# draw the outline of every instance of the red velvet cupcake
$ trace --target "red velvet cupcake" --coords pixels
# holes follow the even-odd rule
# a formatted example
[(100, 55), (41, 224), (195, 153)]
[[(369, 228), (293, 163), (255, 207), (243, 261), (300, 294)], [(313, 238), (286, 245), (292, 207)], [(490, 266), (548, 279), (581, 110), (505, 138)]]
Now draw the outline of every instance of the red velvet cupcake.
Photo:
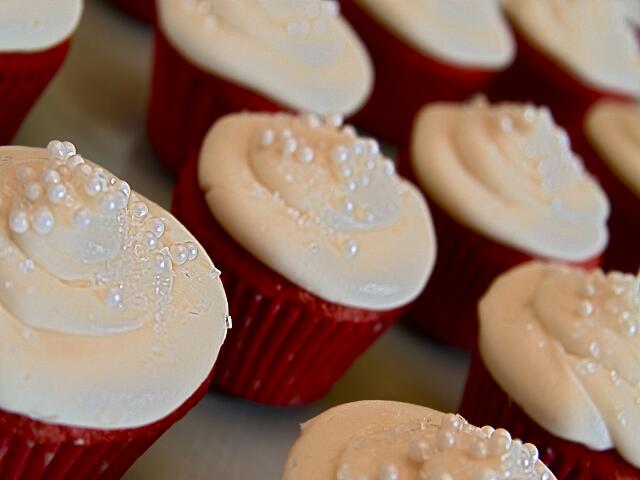
[(548, 258), (589, 267), (597, 265), (607, 243), (606, 222), (610, 208), (605, 193), (584, 168), (579, 158), (572, 152), (566, 132), (555, 125), (548, 109), (522, 104), (487, 104), (482, 98), (470, 104), (443, 103), (426, 106), (416, 117), (411, 143), (400, 157), (400, 171), (421, 186), (432, 208), (439, 250), (432, 279), (424, 292), (412, 306), (409, 316), (421, 329), (442, 341), (469, 349), (473, 348), (477, 341), (476, 304), (494, 277), (517, 264), (533, 258)]
[(327, 121), (312, 115), (298, 117), (287, 114), (244, 113), (226, 116), (213, 126), (206, 138), (199, 156), (193, 158), (183, 170), (174, 194), (173, 211), (219, 261), (229, 298), (234, 325), (218, 361), (213, 383), (227, 392), (261, 403), (283, 406), (305, 404), (320, 398), (366, 348), (400, 317), (406, 306), (422, 291), (431, 271), (435, 255), (433, 229), (427, 206), (416, 188), (395, 174), (393, 163), (381, 155), (376, 141), (358, 138), (351, 127), (342, 128), (336, 116)]
[(611, 201), (612, 209), (609, 225), (610, 235), (609, 245), (604, 257), (605, 268), (627, 271), (636, 271), (640, 265), (640, 252), (637, 247), (634, 225), (640, 224), (640, 165), (638, 161), (640, 157), (640, 109), (637, 105), (610, 101), (600, 101), (590, 108), (584, 126), (584, 137), (577, 148), (589, 169), (599, 178)]
[(46, 2), (35, 0), (5, 0), (0, 3), (0, 145), (8, 145), (33, 105), (45, 89), (64, 61), (71, 39), (80, 19), (83, 5), (82, 0), (53, 0)]
[(365, 42), (374, 62), (376, 74), (373, 93), (367, 104), (354, 118), (354, 122), (381, 138), (398, 143), (408, 138), (414, 114), (426, 103), (439, 100), (460, 101), (483, 89), (503, 70), (509, 66), (515, 53), (515, 45), (497, 0), (466, 2), (463, 8), (460, 3), (447, 0), (430, 0), (417, 2), (410, 0), (341, 0), (342, 11)]
[(98, 166), (80, 157), (71, 143), (52, 141), (46, 150), (23, 147), (0, 147), (0, 272), (0, 452), (0, 478), (8, 480), (87, 480), (120, 478), (132, 463), (174, 423), (184, 416), (206, 393), (217, 354), (227, 332), (228, 312), (224, 290), (212, 262), (190, 234), (169, 213), (130, 190), (129, 186)]
[(640, 49), (637, 36), (627, 19), (628, 15), (617, 0), (589, 0), (577, 1), (555, 0), (505, 0), (504, 8), (516, 34), (518, 54), (513, 66), (500, 79), (492, 90), (492, 98), (496, 100), (519, 100), (548, 105), (556, 118), (569, 132), (575, 141), (581, 134), (583, 117), (590, 105), (599, 98), (610, 97), (631, 100), (640, 94)]
[(542, 459), (560, 479), (640, 479), (640, 444), (637, 433), (640, 426), (640, 366), (637, 353), (640, 346), (638, 331), (640, 296), (640, 279), (632, 275), (613, 272), (606, 275), (599, 270), (590, 272), (551, 263), (531, 262), (517, 267), (498, 278), (481, 301), (479, 307), (480, 332), (479, 353), (473, 360), (460, 412), (471, 421), (501, 426), (537, 445)]
[(155, 0), (109, 0), (115, 5), (123, 11), (143, 22), (148, 23), (154, 23), (156, 14), (155, 11), (156, 9)]
[(237, 111), (275, 111), (282, 110), (350, 114), (360, 108), (370, 93), (372, 82), (372, 69), (366, 50), (350, 27), (340, 15), (336, 1), (314, 0), (300, 3), (287, 0), (264, 2), (248, 0), (218, 2), (211, 0), (159, 0), (154, 73), (148, 117), (148, 131), (151, 143), (159, 159), (177, 173), (189, 157), (198, 152), (206, 132), (219, 117)]

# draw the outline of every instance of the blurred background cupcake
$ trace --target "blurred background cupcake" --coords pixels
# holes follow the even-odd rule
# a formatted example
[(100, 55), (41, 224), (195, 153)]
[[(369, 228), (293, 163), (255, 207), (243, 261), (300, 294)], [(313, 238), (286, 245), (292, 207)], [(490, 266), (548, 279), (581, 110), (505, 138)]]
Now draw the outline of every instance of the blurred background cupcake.
[(407, 138), (414, 114), (427, 102), (441, 100), (460, 101), (481, 90), (503, 70), (509, 66), (515, 54), (515, 45), (497, 0), (459, 3), (448, 0), (432, 0), (417, 2), (406, 0), (341, 0), (342, 11), (364, 41), (372, 57), (375, 67), (375, 83), (373, 93), (366, 105), (355, 117), (354, 122), (382, 139), (398, 142)]
[(422, 188), (432, 209), (439, 250), (432, 280), (408, 314), (418, 326), (437, 339), (470, 349), (476, 344), (477, 327), (475, 311), (477, 302), (495, 276), (518, 263), (534, 258), (549, 258), (589, 267), (597, 265), (607, 244), (607, 221), (609, 205), (606, 195), (573, 152), (566, 132), (555, 124), (549, 110), (528, 104), (508, 103), (491, 105), (480, 98), (469, 104), (439, 103), (428, 105), (417, 114), (410, 145), (400, 157), (400, 172), (417, 183)]
[(301, 435), (291, 448), (281, 480), (324, 480), (373, 479), (388, 480), (409, 479), (442, 480), (496, 480), (510, 478), (521, 480), (555, 480), (554, 476), (540, 460), (536, 446), (511, 437), (508, 431), (501, 428), (495, 430), (491, 426), (475, 427), (458, 415), (446, 414), (422, 406), (390, 401), (360, 401), (334, 407), (301, 425)]
[(45, 2), (34, 0), (3, 0), (0, 4), (0, 146), (9, 143), (29, 111), (61, 66), (65, 58), (74, 32), (80, 20), (83, 4), (82, 0), (52, 0)]
[(176, 173), (190, 155), (198, 151), (204, 135), (215, 120), (228, 113), (245, 110), (260, 111), (284, 110), (350, 114), (359, 109), (368, 97), (373, 81), (372, 68), (366, 50), (352, 29), (341, 16), (337, 2), (316, 0), (298, 3), (287, 0), (218, 2), (209, 0), (159, 0), (154, 73), (148, 117), (148, 130), (151, 143), (159, 159)]
[(198, 159), (194, 157), (182, 171), (174, 196), (173, 211), (219, 260), (230, 301), (230, 312), (236, 320), (217, 365), (213, 384), (238, 396), (273, 405), (296, 405), (312, 402), (325, 394), (351, 363), (401, 315), (407, 305), (422, 291), (431, 271), (435, 256), (434, 234), (428, 207), (417, 189), (396, 174), (393, 163), (382, 155), (375, 140), (357, 137), (352, 127), (342, 127), (339, 117), (295, 116), (289, 114), (245, 113), (226, 116), (216, 123), (207, 136)]
[(537, 445), (542, 459), (560, 479), (631, 479), (640, 477), (640, 446), (637, 435), (640, 424), (640, 378), (638, 321), (640, 310), (640, 280), (635, 276), (614, 271), (606, 275), (600, 270), (590, 272), (556, 264), (532, 262), (515, 268), (497, 279), (479, 304), (480, 333), (479, 354), (473, 360), (460, 413), (474, 422), (497, 424)]
[(492, 99), (531, 101), (549, 106), (558, 122), (566, 128), (575, 140), (580, 135), (583, 116), (590, 105), (599, 98), (608, 97), (630, 100), (640, 95), (640, 46), (637, 35), (630, 23), (628, 11), (619, 0), (504, 0), (504, 8), (516, 35), (518, 46), (517, 58), (512, 67), (501, 77), (492, 90)]
[(24, 147), (0, 147), (0, 294), (0, 471), (2, 480), (87, 479), (119, 479), (140, 455), (203, 397), (209, 384), (213, 366), (226, 334), (228, 310), (224, 289), (210, 259), (190, 234), (168, 212), (134, 192), (124, 182), (77, 154), (72, 143), (52, 141), (46, 150)]
[(155, 21), (156, 9), (155, 0), (111, 0), (109, 1), (123, 11), (143, 22), (148, 23), (152, 23)]

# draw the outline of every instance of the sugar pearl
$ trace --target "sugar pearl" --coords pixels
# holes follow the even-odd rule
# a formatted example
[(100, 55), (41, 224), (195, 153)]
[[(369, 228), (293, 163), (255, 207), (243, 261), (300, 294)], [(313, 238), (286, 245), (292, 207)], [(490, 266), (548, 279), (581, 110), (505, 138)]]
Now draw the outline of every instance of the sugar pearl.
[(65, 156), (66, 149), (63, 143), (58, 140), (53, 140), (48, 143), (46, 148), (50, 158), (63, 160)]
[(48, 184), (56, 184), (60, 182), (61, 180), (60, 174), (55, 170), (53, 169), (48, 169), (43, 172), (42, 179), (43, 183)]
[(9, 226), (11, 230), (15, 233), (21, 234), (27, 232), (29, 228), (29, 221), (27, 215), (24, 211), (20, 210), (16, 210), (11, 212), (9, 216)]
[(158, 238), (162, 237), (165, 231), (165, 225), (163, 220), (159, 218), (152, 218), (149, 223), (150, 231), (152, 231), (155, 235)]
[(159, 253), (155, 255), (154, 260), (155, 273), (160, 274), (166, 271), (168, 267), (168, 260), (165, 255)]
[(498, 480), (498, 475), (496, 471), (487, 468), (479, 471), (474, 474), (473, 479), (474, 480)]
[(344, 242), (344, 248), (346, 253), (348, 257), (353, 257), (357, 255), (359, 250), (359, 246), (357, 242), (354, 240), (348, 240)]
[(195, 243), (191, 242), (187, 242), (185, 245), (188, 251), (188, 260), (191, 261), (198, 257), (198, 247)]
[(399, 474), (398, 470), (396, 466), (391, 464), (385, 464), (380, 466), (379, 473), (379, 480), (399, 480)]
[(282, 147), (283, 153), (286, 155), (295, 153), (298, 147), (298, 143), (296, 139), (292, 138), (288, 138), (284, 140)]
[(76, 154), (76, 148), (74, 144), (70, 142), (66, 141), (64, 143), (63, 141), (64, 153), (64, 157), (67, 158), (72, 156)]
[(67, 160), (67, 164), (69, 168), (74, 169), (79, 165), (83, 164), (84, 160), (81, 155), (71, 155)]
[(491, 453), (497, 455), (501, 455), (509, 450), (512, 442), (510, 433), (504, 429), (500, 428), (495, 430), (489, 441), (489, 449)]
[(462, 424), (462, 419), (457, 415), (450, 413), (445, 415), (442, 421), (442, 428), (448, 428), (457, 430), (461, 428)]
[(33, 169), (31, 167), (25, 166), (21, 168), (20, 168), (17, 173), (17, 177), (20, 182), (25, 183), (32, 181), (34, 178), (35, 173)]
[(587, 317), (593, 314), (594, 310), (594, 306), (592, 302), (586, 300), (581, 302), (580, 301), (579, 312), (582, 317)]
[(300, 149), (298, 153), (298, 156), (299, 160), (305, 163), (308, 163), (314, 160), (314, 152), (312, 148), (308, 147), (303, 147), (305, 148)]
[(419, 440), (412, 443), (409, 448), (409, 456), (414, 462), (420, 463), (426, 460), (428, 456), (429, 452), (429, 445), (427, 441), (423, 440)]
[(146, 217), (148, 215), (149, 211), (148, 206), (143, 202), (137, 202), (132, 205), (131, 210), (133, 216), (138, 219), (142, 219)]
[(56, 184), (49, 186), (47, 194), (49, 201), (55, 204), (60, 203), (66, 196), (66, 187), (62, 184)]
[(333, 153), (333, 157), (337, 162), (342, 163), (346, 162), (348, 161), (350, 157), (350, 153), (348, 149), (343, 146), (339, 146), (334, 149)]
[(73, 215), (73, 220), (75, 227), (81, 230), (88, 228), (91, 224), (93, 219), (93, 215), (89, 209), (83, 207), (75, 211)]
[(456, 441), (456, 431), (448, 429), (441, 429), (437, 432), (436, 439), (436, 444), (438, 448), (442, 450), (451, 448), (455, 445)]
[(110, 290), (106, 295), (105, 300), (107, 305), (113, 308), (118, 309), (123, 307), (123, 301), (124, 297), (121, 289), (116, 287)]
[(352, 148), (353, 153), (357, 156), (363, 155), (367, 149), (367, 145), (364, 140), (359, 139), (354, 142)]
[(428, 464), (420, 471), (419, 476), (420, 480), (454, 480), (454, 477), (449, 473), (445, 471), (441, 470), (432, 470), (430, 466)]
[(331, 114), (327, 115), (326, 120), (327, 124), (336, 128), (338, 128), (342, 126), (344, 120), (342, 115), (341, 115), (337, 113), (333, 113), (335, 114)]
[(41, 207), (36, 210), (33, 216), (32, 221), (32, 225), (35, 232), (41, 235), (45, 235), (51, 232), (55, 225), (55, 221), (52, 211), (47, 207)]
[(352, 192), (356, 190), (357, 189), (357, 185), (356, 181), (352, 180), (350, 180), (346, 183), (346, 187), (348, 191)]
[(102, 191), (103, 187), (103, 182), (98, 176), (94, 175), (87, 179), (84, 185), (84, 189), (86, 193), (90, 196), (94, 196), (98, 194)]
[(528, 452), (530, 460), (532, 465), (535, 465), (538, 461), (539, 457), (539, 453), (537, 447), (534, 445), (530, 443), (524, 443), (523, 448)]
[(171, 247), (171, 252), (173, 259), (177, 265), (181, 265), (188, 261), (189, 256), (189, 252), (186, 246), (180, 244), (176, 244)]
[(476, 438), (470, 443), (469, 452), (469, 456), (474, 459), (477, 460), (485, 459), (488, 454), (488, 442), (483, 438)]
[(131, 189), (129, 184), (125, 181), (119, 180), (116, 185), (116, 189), (120, 192), (125, 196), (127, 201), (129, 198), (131, 193)]
[(114, 214), (123, 209), (126, 204), (126, 199), (125, 195), (121, 192), (116, 192), (114, 193), (108, 193), (102, 196), (100, 200), (100, 205), (102, 212), (109, 215)]
[(321, 120), (318, 115), (317, 115), (313, 113), (307, 113), (302, 116), (302, 117), (309, 127), (314, 128), (318, 128), (321, 124)]
[(495, 431), (493, 427), (486, 425), (488, 426), (483, 426), (481, 429), (482, 434), (487, 438), (489, 438), (493, 435), (494, 431)]
[(263, 130), (260, 136), (260, 144), (265, 147), (273, 144), (275, 137), (274, 131), (270, 129)]
[(43, 192), (43, 188), (42, 188), (41, 184), (37, 183), (36, 181), (25, 186), (25, 195), (29, 200), (34, 201), (38, 200), (41, 196)]
[(373, 139), (370, 139), (367, 143), (367, 152), (371, 155), (377, 155), (380, 153), (380, 149), (379, 145), (377, 141)]
[(395, 172), (395, 167), (394, 163), (390, 160), (385, 160), (384, 165), (384, 169), (386, 174), (390, 176), (394, 174)]
[(143, 234), (143, 243), (147, 249), (152, 249), (156, 248), (158, 244), (158, 240), (156, 236), (153, 232), (149, 231)]

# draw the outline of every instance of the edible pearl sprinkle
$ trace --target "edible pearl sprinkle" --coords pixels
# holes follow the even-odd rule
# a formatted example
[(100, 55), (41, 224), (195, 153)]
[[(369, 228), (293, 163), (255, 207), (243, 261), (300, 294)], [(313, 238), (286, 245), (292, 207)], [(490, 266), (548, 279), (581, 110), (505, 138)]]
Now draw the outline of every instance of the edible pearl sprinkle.
[(83, 230), (89, 227), (91, 223), (93, 218), (93, 214), (91, 212), (88, 208), (82, 207), (75, 211), (73, 215), (73, 221), (76, 228)]
[(32, 225), (35, 232), (41, 235), (45, 235), (51, 232), (55, 225), (55, 221), (52, 211), (47, 207), (40, 207), (34, 214), (32, 220)]
[(9, 226), (11, 230), (15, 233), (21, 234), (27, 232), (29, 228), (29, 221), (26, 212), (19, 210), (10, 213), (9, 220)]
[(133, 204), (131, 208), (133, 216), (138, 219), (143, 219), (147, 216), (149, 211), (147, 205), (143, 202), (137, 202)]

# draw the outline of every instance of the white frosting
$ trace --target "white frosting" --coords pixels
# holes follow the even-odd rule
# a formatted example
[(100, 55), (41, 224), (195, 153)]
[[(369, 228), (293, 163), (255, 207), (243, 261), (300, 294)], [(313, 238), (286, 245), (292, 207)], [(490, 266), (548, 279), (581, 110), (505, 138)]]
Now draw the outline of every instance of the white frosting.
[(191, 396), (208, 376), (226, 333), (227, 301), (216, 269), (189, 233), (169, 213), (131, 191), (127, 184), (77, 155), (72, 144), (53, 141), (46, 150), (22, 147), (0, 147), (0, 256), (0, 408), (50, 423), (104, 429), (127, 428), (148, 424), (167, 416)]
[(480, 303), (480, 350), (488, 370), (509, 396), (537, 423), (556, 436), (583, 444), (594, 450), (603, 450), (615, 447), (623, 458), (636, 467), (640, 467), (640, 440), (637, 434), (640, 424), (640, 338), (638, 331), (640, 308), (640, 278), (613, 272), (606, 276), (599, 270), (591, 273), (558, 265), (530, 262), (514, 269), (498, 278)]
[(408, 42), (415, 48), (445, 61), (463, 66), (491, 69), (502, 69), (512, 62), (515, 52), (515, 43), (501, 11), (498, 0), (349, 0), (354, 1), (396, 34)]
[(43, 50), (55, 46), (69, 38), (75, 30), (80, 20), (83, 6), (83, 0), (0, 0), (0, 52), (25, 52)]
[(586, 83), (602, 90), (634, 96), (640, 95), (640, 47), (636, 34), (627, 19), (626, 9), (616, 0), (505, 0), (504, 5), (507, 13), (522, 34), (531, 42)]
[(609, 209), (607, 197), (600, 187), (584, 169), (579, 158), (572, 153), (567, 133), (555, 125), (548, 110), (520, 104), (503, 104), (492, 106), (481, 100), (470, 105), (452, 104), (433, 104), (424, 108), (417, 117), (412, 137), (412, 165), (419, 182), (433, 200), (458, 221), (486, 236), (532, 255), (569, 261), (583, 261), (598, 255), (606, 247), (608, 235), (606, 225)]
[(586, 135), (592, 144), (610, 168), (628, 188), (640, 197), (640, 105), (602, 101), (596, 104), (589, 110), (585, 124)]
[(373, 80), (372, 67), (365, 48), (349, 26), (339, 15), (338, 5), (335, 1), (313, 0), (158, 0), (159, 26), (177, 50), (190, 60), (204, 69), (255, 90), (294, 110), (306, 111), (351, 113), (359, 108), (369, 95)]
[(314, 116), (302, 118), (284, 114), (234, 114), (223, 118), (210, 131), (202, 148), (199, 166), (199, 181), (213, 215), (233, 238), (262, 262), (294, 283), (330, 302), (374, 310), (386, 310), (409, 303), (422, 291), (433, 266), (435, 255), (435, 241), (432, 223), (426, 204), (416, 188), (396, 175), (392, 162), (382, 156), (376, 141), (357, 138), (351, 127), (341, 129)]
[(289, 452), (282, 480), (353, 480), (368, 479), (391, 480), (407, 479), (444, 480), (486, 480), (506, 478), (505, 473), (509, 472), (509, 478), (521, 480), (553, 480), (554, 476), (539, 459), (536, 447), (511, 438), (506, 430), (489, 427), (477, 428), (467, 423), (462, 417), (443, 413), (421, 406), (389, 401), (361, 401), (334, 407), (302, 425), (302, 433)]

